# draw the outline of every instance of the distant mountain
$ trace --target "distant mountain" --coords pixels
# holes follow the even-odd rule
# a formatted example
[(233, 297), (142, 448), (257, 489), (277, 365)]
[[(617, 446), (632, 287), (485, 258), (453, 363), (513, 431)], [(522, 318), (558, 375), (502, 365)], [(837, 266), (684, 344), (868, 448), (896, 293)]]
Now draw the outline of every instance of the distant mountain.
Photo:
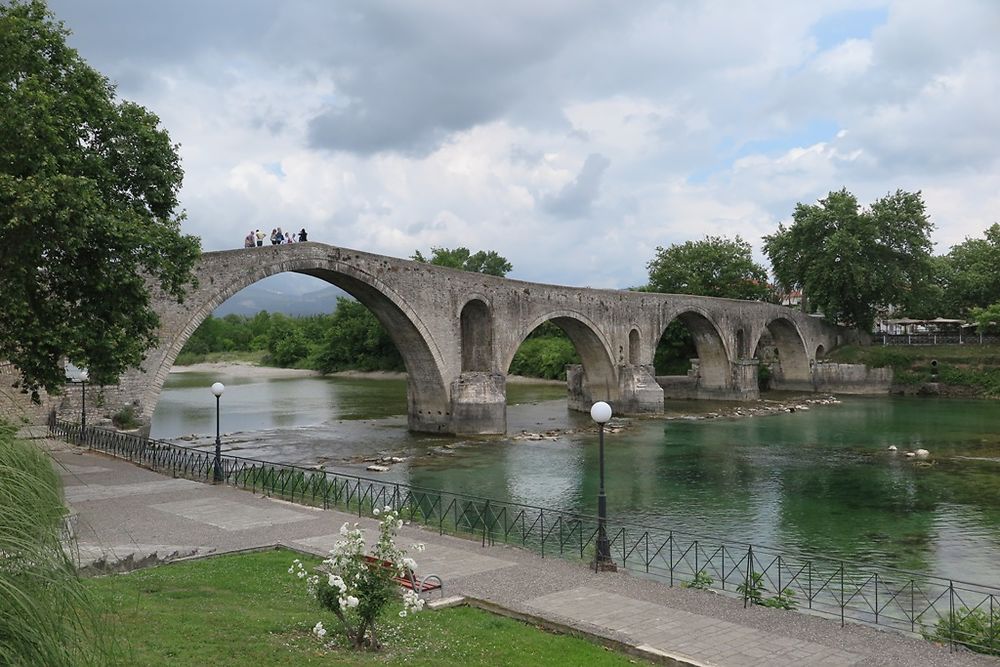
[(299, 293), (277, 291), (266, 285), (258, 283), (244, 289), (220, 305), (213, 314), (216, 318), (231, 314), (252, 316), (261, 311), (278, 312), (293, 316), (324, 314), (332, 313), (336, 308), (336, 301), (338, 297), (350, 296), (341, 289), (331, 286), (322, 289)]

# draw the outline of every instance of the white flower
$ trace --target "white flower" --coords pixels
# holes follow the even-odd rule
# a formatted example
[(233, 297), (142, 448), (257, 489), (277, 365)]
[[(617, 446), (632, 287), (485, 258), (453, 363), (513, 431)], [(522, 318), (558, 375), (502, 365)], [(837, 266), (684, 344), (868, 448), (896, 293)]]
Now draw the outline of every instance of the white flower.
[(328, 585), (331, 587), (335, 587), (339, 589), (343, 593), (347, 589), (346, 585), (341, 577), (336, 575), (331, 574), (328, 578)]
[(411, 549), (418, 552), (423, 552), (425, 549), (425, 545), (422, 543), (416, 543), (418, 544), (411, 545)]
[(396, 528), (397, 530), (402, 528), (403, 524), (403, 522), (402, 520), (398, 520), (396, 523)]
[(327, 631), (323, 626), (322, 622), (317, 622), (317, 623), (312, 630), (313, 634), (318, 638), (322, 638), (326, 635)]
[(404, 567), (412, 571), (416, 570), (417, 566), (416, 562), (411, 558), (405, 557), (401, 560)]
[(294, 566), (293, 566), (288, 569), (288, 573), (291, 574), (295, 572), (295, 570)]
[(388, 512), (392, 511), (392, 507), (388, 505), (385, 506), (383, 511)]
[(297, 575), (297, 577), (301, 579), (302, 578), (306, 576), (306, 572), (304, 570), (300, 570), (296, 573)]
[(405, 609), (399, 612), (399, 616), (403, 618), (407, 617), (407, 613)]
[(380, 512), (381, 511), (377, 508), (376, 507), (373, 511), (373, 515), (375, 516), (379, 516)]
[(342, 597), (338, 597), (338, 603), (341, 608), (347, 608), (347, 602), (346, 598)]
[[(349, 535), (348, 534), (349, 528), (349, 522), (345, 522), (341, 527), (339, 533), (340, 531), (340, 535), (345, 536)], [(339, 547), (339, 542), (338, 545)]]
[(346, 606), (349, 608), (353, 608), (359, 606), (359, 599), (356, 597), (350, 595), (346, 597)]

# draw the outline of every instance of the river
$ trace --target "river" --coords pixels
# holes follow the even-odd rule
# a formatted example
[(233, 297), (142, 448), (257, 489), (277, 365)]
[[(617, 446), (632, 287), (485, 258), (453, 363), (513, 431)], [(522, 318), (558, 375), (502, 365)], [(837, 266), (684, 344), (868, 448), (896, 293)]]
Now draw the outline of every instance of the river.
[[(606, 473), (609, 514), (612, 518), (814, 553), (863, 560), (979, 583), (1000, 584), (1000, 404), (996, 401), (887, 397), (841, 397), (841, 403), (767, 416), (708, 419), (698, 417), (719, 407), (699, 402), (667, 402), (668, 418), (623, 420), (624, 429), (606, 436)], [(588, 415), (567, 411), (564, 387), (548, 385), (509, 385), (508, 433), (556, 431), (553, 439), (533, 440), (508, 437), (461, 438), (412, 434), (406, 430), (405, 380), (307, 377), (272, 379), (233, 376), (222, 378), (226, 385), (221, 414), (224, 449), (236, 455), (278, 462), (314, 465), (422, 486), (594, 515), (598, 482), (598, 438)], [(209, 387), (219, 376), (200, 373), (178, 373), (170, 375), (153, 418), (152, 436), (205, 447), (214, 440), (215, 406)], [(382, 454), (405, 459), (383, 473), (365, 472), (366, 459)], [(905, 457), (904, 450), (930, 449), (927, 462)]]

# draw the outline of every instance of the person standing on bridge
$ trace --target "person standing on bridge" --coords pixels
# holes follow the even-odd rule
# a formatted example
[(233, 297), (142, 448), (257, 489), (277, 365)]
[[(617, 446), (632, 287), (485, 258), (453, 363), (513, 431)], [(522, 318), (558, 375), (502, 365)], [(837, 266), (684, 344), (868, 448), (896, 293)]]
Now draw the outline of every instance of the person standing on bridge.
[(254, 231), (251, 230), (245, 238), (244, 243), (244, 248), (251, 248), (255, 246), (256, 240)]
[(279, 245), (284, 243), (284, 235), (282, 230), (279, 226), (276, 231), (275, 238), (275, 244)]
[(306, 242), (307, 240), (307, 234), (306, 229), (302, 228), (298, 235), (298, 242)]
[(257, 229), (255, 234), (257, 247), (261, 247), (263, 245), (263, 241), (265, 237), (265, 233), (258, 229)]

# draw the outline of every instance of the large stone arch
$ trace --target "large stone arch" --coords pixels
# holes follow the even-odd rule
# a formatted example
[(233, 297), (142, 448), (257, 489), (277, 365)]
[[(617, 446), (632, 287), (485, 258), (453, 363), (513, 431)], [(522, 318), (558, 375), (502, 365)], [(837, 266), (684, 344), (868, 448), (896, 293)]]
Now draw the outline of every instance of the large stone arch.
[(797, 323), (789, 317), (780, 316), (769, 319), (765, 322), (753, 346), (755, 356), (761, 355), (760, 346), (766, 332), (776, 353), (775, 358), (766, 360), (771, 364), (771, 383), (774, 388), (796, 389), (811, 388), (812, 376), (809, 353), (802, 333)]
[(656, 337), (656, 341), (660, 340), (667, 328), (674, 320), (678, 320), (686, 327), (693, 337), (698, 356), (698, 391), (723, 394), (732, 388), (732, 357), (726, 343), (726, 337), (721, 334), (718, 326), (710, 314), (699, 309), (687, 308), (676, 313), (663, 324)]
[(519, 347), (536, 328), (546, 322), (551, 322), (562, 329), (571, 340), (582, 361), (582, 375), (567, 377), (570, 399), (570, 408), (589, 411), (591, 400), (616, 400), (618, 393), (618, 381), (610, 342), (598, 326), (582, 313), (566, 310), (558, 310), (543, 314), (528, 322), (513, 340), (513, 344), (503, 352), (501, 359), (501, 372), (507, 372)]
[(275, 256), (271, 262), (264, 258), (249, 271), (229, 272), (219, 271), (229, 279), (220, 283), (215, 278), (211, 262), (203, 264), (199, 271), (199, 287), (190, 293), (176, 313), (161, 325), (161, 339), (159, 347), (148, 354), (143, 366), (146, 371), (140, 415), (146, 423), (150, 420), (163, 385), (177, 356), (188, 339), (202, 322), (222, 303), (246, 287), (277, 273), (293, 272), (312, 276), (341, 288), (368, 308), (386, 329), (402, 355), (407, 371), (408, 425), (413, 430), (437, 432), (450, 430), (450, 400), (441, 369), (445, 367), (442, 353), (418, 313), (393, 289), (380, 280), (357, 266), (328, 255), (317, 257), (281, 257), (272, 252)]

